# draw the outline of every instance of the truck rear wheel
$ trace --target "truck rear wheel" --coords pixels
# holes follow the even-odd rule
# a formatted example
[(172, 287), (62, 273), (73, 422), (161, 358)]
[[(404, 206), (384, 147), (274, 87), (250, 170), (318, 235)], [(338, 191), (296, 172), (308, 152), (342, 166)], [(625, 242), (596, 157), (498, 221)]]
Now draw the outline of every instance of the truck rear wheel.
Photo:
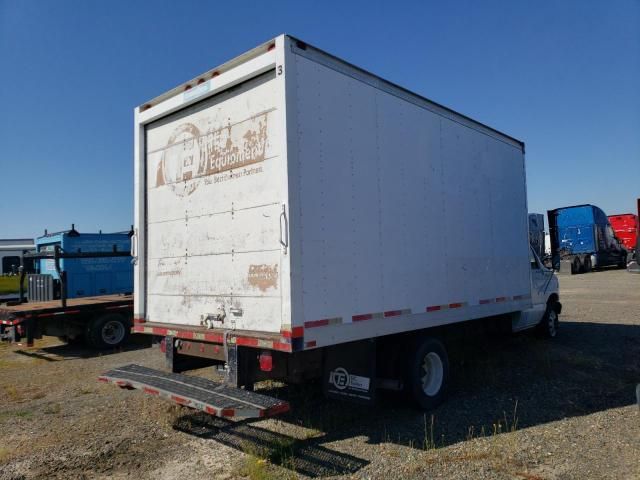
[(127, 318), (119, 314), (111, 313), (93, 319), (89, 324), (87, 334), (88, 343), (95, 348), (101, 349), (114, 348), (123, 344), (127, 339), (129, 335), (130, 326)]
[(435, 338), (425, 338), (417, 342), (409, 360), (408, 377), (408, 386), (411, 397), (418, 406), (423, 409), (432, 409), (438, 406), (445, 399), (449, 378), (449, 364), (447, 352), (443, 344)]

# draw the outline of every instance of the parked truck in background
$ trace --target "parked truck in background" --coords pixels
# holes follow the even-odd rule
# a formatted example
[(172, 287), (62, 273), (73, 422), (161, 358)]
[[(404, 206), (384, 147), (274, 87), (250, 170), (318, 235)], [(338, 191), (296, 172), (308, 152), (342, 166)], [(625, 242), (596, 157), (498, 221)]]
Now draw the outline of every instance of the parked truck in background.
[(560, 264), (563, 260), (572, 273), (579, 273), (588, 272), (596, 268), (615, 266), (622, 268), (626, 267), (627, 253), (620, 240), (616, 236), (605, 213), (597, 206), (586, 204), (555, 209), (548, 211), (548, 217), (551, 245), (552, 264), (555, 269), (560, 269)]
[[(133, 269), (130, 256), (124, 256), (109, 256), (74, 258), (64, 257), (60, 258), (58, 267), (54, 258), (39, 258), (36, 263), (37, 273), (27, 275), (28, 297), (29, 301), (45, 301), (61, 298), (63, 283), (61, 279), (61, 270), (66, 276), (66, 298), (74, 298), (99, 295), (133, 293)], [(40, 254), (53, 253), (56, 248), (65, 253), (112, 252), (130, 252), (130, 232), (106, 233), (80, 233), (73, 227), (69, 230), (46, 234), (35, 239), (36, 252)]]
[[(0, 305), (0, 339), (14, 341), (26, 338), (27, 344), (32, 346), (34, 340), (43, 336), (55, 336), (66, 342), (84, 341), (96, 348), (113, 348), (122, 345), (128, 338), (132, 324), (133, 291), (133, 272), (130, 252), (131, 244), (130, 240), (131, 232), (111, 233), (79, 233), (72, 224), (71, 230), (45, 234), (35, 240), (36, 252), (23, 253), (20, 259), (20, 290), (17, 301)], [(24, 267), (27, 261), (34, 262), (38, 273), (28, 273)]]
[(638, 216), (631, 213), (626, 214), (610, 215), (608, 218), (611, 225), (617, 238), (619, 238), (631, 257), (635, 252), (637, 244), (638, 228)]
[(639, 197), (637, 200), (636, 233), (636, 242), (634, 252), (634, 256), (632, 260), (628, 263), (627, 267), (629, 272), (634, 273), (640, 273), (640, 261), (639, 259), (640, 253), (640, 199)]
[(549, 338), (556, 335), (560, 310), (558, 282), (529, 246), (523, 142), (391, 83), (294, 38), (282, 35), (152, 100), (135, 111), (135, 232), (132, 239), (135, 264), (134, 332), (162, 337), (168, 365), (173, 373), (205, 364), (224, 366), (225, 382), (220, 384), (178, 373), (170, 374), (130, 364), (104, 373), (99, 380), (141, 390), (215, 415), (243, 417), (271, 415), (288, 409), (287, 404), (252, 392), (253, 383), (267, 379), (296, 383), (322, 378), (326, 396), (359, 402), (373, 402), (379, 389), (405, 390), (422, 408), (432, 408), (444, 399), (449, 380), (448, 349), (464, 329), (487, 325), (510, 332), (536, 327)]

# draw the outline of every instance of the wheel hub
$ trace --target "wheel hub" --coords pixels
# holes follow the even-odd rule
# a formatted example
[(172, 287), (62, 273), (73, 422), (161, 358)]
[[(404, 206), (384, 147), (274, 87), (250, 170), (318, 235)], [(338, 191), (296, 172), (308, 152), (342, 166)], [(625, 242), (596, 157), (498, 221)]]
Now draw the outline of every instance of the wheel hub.
[(442, 386), (444, 375), (444, 369), (442, 360), (438, 354), (434, 352), (429, 352), (424, 358), (421, 367), (423, 375), (421, 378), (423, 392), (429, 396), (435, 396), (440, 390)]
[(125, 332), (124, 325), (120, 322), (111, 320), (113, 321), (106, 322), (102, 329), (102, 338), (104, 342), (110, 345), (115, 345), (121, 342), (125, 336)]

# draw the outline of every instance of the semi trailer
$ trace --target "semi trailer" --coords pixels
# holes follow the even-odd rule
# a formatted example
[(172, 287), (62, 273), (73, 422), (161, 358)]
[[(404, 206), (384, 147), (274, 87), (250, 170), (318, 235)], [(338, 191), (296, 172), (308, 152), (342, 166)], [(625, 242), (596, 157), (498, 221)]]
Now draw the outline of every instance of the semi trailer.
[[(169, 91), (135, 110), (135, 220), (132, 250), (134, 261), (134, 332), (161, 337), (169, 373), (130, 364), (104, 373), (99, 380), (142, 391), (225, 418), (273, 415), (288, 410), (286, 402), (252, 392), (254, 383), (268, 379), (297, 383), (321, 378), (326, 396), (370, 404), (380, 389), (405, 390), (421, 408), (432, 408), (444, 400), (450, 376), (447, 350), (463, 329), (487, 326), (512, 332), (536, 327), (547, 337), (555, 337), (561, 310), (557, 279), (529, 247), (524, 148), (523, 142), (403, 88), (292, 37), (282, 35)], [(180, 373), (204, 365), (217, 365), (225, 374), (220, 384)]]
[(567, 270), (572, 274), (590, 272), (592, 269), (615, 266), (625, 269), (627, 260), (627, 252), (620, 241), (616, 236), (605, 213), (597, 206), (587, 204), (560, 208), (548, 211), (548, 217), (551, 245), (552, 264), (555, 269)]
[(619, 238), (626, 250), (631, 254), (635, 252), (637, 243), (638, 219), (637, 215), (630, 213), (625, 214), (609, 215), (608, 217), (610, 224), (617, 238)]
[(629, 272), (634, 273), (640, 273), (640, 262), (639, 258), (640, 252), (640, 221), (637, 220), (640, 219), (640, 198), (638, 198), (637, 201), (636, 229), (636, 242), (634, 250), (634, 258), (628, 263), (627, 268)]

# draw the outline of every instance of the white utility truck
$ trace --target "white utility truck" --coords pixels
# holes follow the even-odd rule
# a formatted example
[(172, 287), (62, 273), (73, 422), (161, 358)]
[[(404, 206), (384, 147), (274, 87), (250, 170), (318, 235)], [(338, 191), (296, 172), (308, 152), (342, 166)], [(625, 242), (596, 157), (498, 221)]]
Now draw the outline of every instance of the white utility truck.
[[(455, 332), (470, 325), (493, 324), (514, 331), (536, 326), (549, 336), (555, 336), (560, 309), (557, 280), (529, 247), (524, 151), (524, 143), (284, 34), (140, 106), (135, 112), (135, 233), (131, 243), (135, 264), (134, 332), (161, 336), (171, 374), (132, 365), (105, 372), (101, 380), (154, 394), (216, 415), (242, 417), (271, 415), (287, 410), (288, 404), (253, 392), (253, 384), (266, 378), (296, 383), (322, 377), (326, 396), (371, 403), (378, 389), (406, 389), (421, 408), (432, 408), (444, 398), (449, 377), (447, 347)], [(178, 373), (207, 364), (224, 365), (225, 381), (220, 384)]]

